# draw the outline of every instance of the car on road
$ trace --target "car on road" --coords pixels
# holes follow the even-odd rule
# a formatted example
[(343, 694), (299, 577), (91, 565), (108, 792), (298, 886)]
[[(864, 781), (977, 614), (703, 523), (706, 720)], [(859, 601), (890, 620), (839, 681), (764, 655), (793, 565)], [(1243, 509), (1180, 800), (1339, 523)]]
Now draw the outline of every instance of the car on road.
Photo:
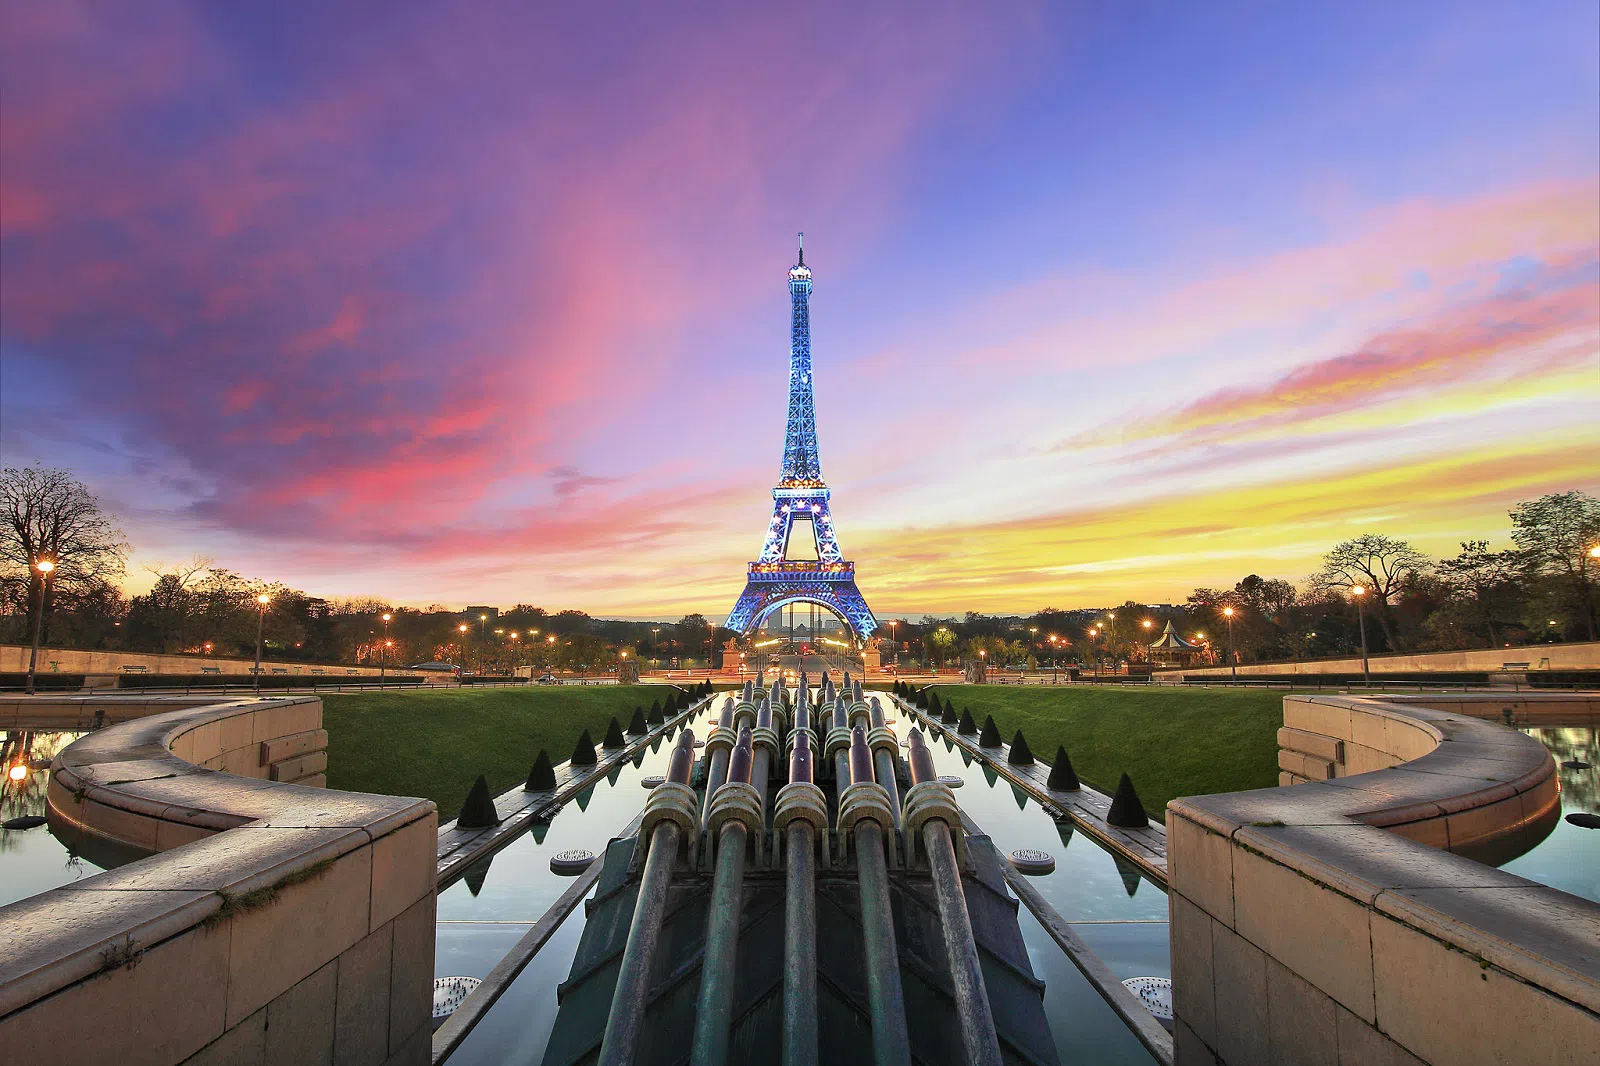
[(536, 683), (542, 685), (552, 685), (557, 683), (557, 679), (551, 674), (547, 673), (537, 678)]

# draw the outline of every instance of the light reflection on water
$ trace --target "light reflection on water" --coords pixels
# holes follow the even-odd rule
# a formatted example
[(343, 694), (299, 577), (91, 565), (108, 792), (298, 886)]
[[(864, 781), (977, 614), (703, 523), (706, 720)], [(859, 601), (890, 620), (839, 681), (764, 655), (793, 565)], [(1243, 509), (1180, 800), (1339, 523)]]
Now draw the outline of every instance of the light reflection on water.
[[(1600, 830), (1573, 825), (1564, 819), (1568, 813), (1583, 812), (1600, 814), (1600, 731), (1593, 726), (1529, 728), (1521, 730), (1544, 744), (1557, 761), (1561, 787), (1562, 818), (1544, 840), (1523, 855), (1500, 865), (1501, 869), (1585, 898), (1600, 902)], [(1586, 769), (1562, 769), (1559, 764), (1576, 759), (1591, 764)]]
[[(44, 826), (23, 830), (0, 830), (0, 907), (101, 872), (100, 867), (75, 855)], [(0, 775), (0, 822), (16, 817), (45, 814), (49, 776), (47, 768), (31, 771), (21, 782), (12, 782), (8, 775)], [(0, 765), (9, 766), (19, 757), (46, 763), (83, 733), (21, 731), (0, 731)]]

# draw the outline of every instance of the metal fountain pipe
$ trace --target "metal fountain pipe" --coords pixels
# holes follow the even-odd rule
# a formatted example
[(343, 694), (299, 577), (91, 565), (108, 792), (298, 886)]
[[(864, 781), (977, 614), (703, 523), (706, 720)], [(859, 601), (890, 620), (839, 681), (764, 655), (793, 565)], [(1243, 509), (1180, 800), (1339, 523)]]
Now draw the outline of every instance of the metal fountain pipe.
[(754, 729), (749, 732), (755, 749), (749, 781), (759, 791), (763, 812), (765, 807), (771, 764), (781, 756), (782, 748), (780, 737), (773, 724), (773, 710), (770, 704), (764, 702), (759, 709)]
[(893, 832), (894, 818), (885, 789), (873, 779), (873, 763), (865, 728), (853, 728), (848, 758), (849, 786), (840, 794), (838, 827), (842, 837), (853, 838), (856, 857), (875, 1064), (879, 1066), (908, 1066), (911, 1062), (885, 854), (885, 837)]
[(724, 703), (718, 723), (711, 730), (706, 741), (708, 769), (702, 816), (702, 825), (709, 817), (713, 795), (720, 785), (726, 780), (729, 756), (737, 738), (734, 726), (735, 708), (730, 697)]
[(773, 828), (786, 846), (785, 951), (783, 1002), (783, 1066), (817, 1066), (817, 1012), (815, 875), (818, 845), (827, 828), (827, 801), (821, 789), (814, 783), (813, 739), (809, 726), (809, 708), (799, 705), (796, 712), (796, 727), (791, 736), (788, 782), (778, 793), (774, 808)]
[(768, 701), (765, 693), (757, 693), (755, 700), (748, 702), (741, 702), (735, 706), (733, 725), (736, 732), (739, 728), (753, 727), (760, 706)]
[(873, 697), (870, 704), (870, 723), (872, 728), (868, 734), (868, 743), (872, 752), (877, 782), (883, 786), (888, 796), (890, 808), (894, 815), (896, 828), (900, 822), (900, 803), (897, 784), (896, 765), (899, 749), (899, 741), (892, 728), (887, 725), (884, 711), (877, 697)]
[(951, 788), (939, 782), (932, 758), (920, 730), (913, 730), (908, 737), (908, 758), (913, 784), (906, 794), (904, 822), (908, 853), (919, 836), (927, 855), (936, 895), (967, 1061), (978, 1066), (999, 1066), (1002, 1060), (978, 952), (965, 899), (952, 832), (960, 839), (961, 818)]
[(752, 836), (759, 837), (763, 827), (761, 796), (750, 782), (754, 755), (751, 730), (741, 727), (728, 766), (728, 780), (716, 791), (708, 824), (717, 850), (690, 1061), (695, 1066), (720, 1066), (727, 1060), (731, 1023), (731, 1010), (738, 944), (741, 928), (742, 895), (747, 845)]
[(742, 691), (742, 702), (749, 703), (753, 702), (753, 694), (754, 682), (751, 680), (745, 680)]
[(851, 735), (845, 699), (841, 696), (835, 699), (824, 744), (825, 757), (833, 761), (835, 772), (836, 790), (842, 795), (843, 790), (851, 781), (849, 762)]
[(862, 697), (858, 683), (853, 688), (846, 686), (845, 697), (849, 708), (848, 712), (849, 724), (853, 729), (858, 724), (869, 730), (873, 727), (871, 708)]
[(688, 841), (690, 863), (693, 867), (699, 824), (696, 795), (689, 783), (694, 763), (695, 741), (692, 731), (685, 728), (673, 749), (665, 781), (652, 790), (641, 819), (639, 839), (647, 849), (631, 924), (598, 1060), (599, 1066), (631, 1066), (646, 1005), (654, 955), (680, 842)]

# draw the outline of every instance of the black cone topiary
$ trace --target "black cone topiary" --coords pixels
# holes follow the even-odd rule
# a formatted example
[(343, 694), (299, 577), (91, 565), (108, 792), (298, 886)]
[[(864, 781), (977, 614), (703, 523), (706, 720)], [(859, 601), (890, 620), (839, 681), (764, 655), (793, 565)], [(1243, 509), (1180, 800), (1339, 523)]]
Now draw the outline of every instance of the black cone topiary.
[(1029, 766), (1035, 762), (1022, 731), (1018, 730), (1015, 734), (1008, 755), (1008, 762), (1013, 765), (1022, 766)]
[(977, 727), (970, 713), (970, 710), (964, 709), (959, 720), (958, 732), (962, 734), (969, 734), (977, 732)]
[(939, 720), (942, 724), (955, 726), (959, 718), (952, 703), (946, 703), (943, 708), (939, 716)]
[(628, 732), (638, 735), (643, 735), (649, 731), (643, 709), (637, 706), (628, 728)]
[(457, 819), (458, 828), (469, 829), (494, 827), (499, 825), (500, 821), (490, 794), (486, 778), (480, 774), (469, 793)]
[(606, 748), (620, 748), (626, 746), (626, 740), (621, 726), (617, 718), (613, 716), (610, 721), (603, 743)]
[(541, 749), (529, 772), (524, 788), (528, 791), (549, 791), (555, 789), (556, 783), (553, 766), (546, 750)]
[(1081, 785), (1064, 747), (1059, 745), (1055, 760), (1052, 765), (1048, 781), (1048, 787), (1054, 790), (1065, 791), (1072, 791), (1079, 790)]
[(1107, 824), (1124, 828), (1143, 828), (1149, 825), (1149, 819), (1133, 785), (1127, 773), (1123, 773), (1106, 818)]
[(577, 742), (570, 761), (574, 765), (579, 766), (594, 765), (598, 762), (593, 742), (589, 732), (586, 728), (581, 734)]
[(979, 739), (979, 746), (985, 748), (999, 747), (1003, 740), (991, 715), (986, 717)]
[(654, 701), (647, 715), (648, 722), (656, 724), (661, 724), (664, 720), (663, 711), (659, 699)]
[(939, 716), (942, 712), (941, 704), (937, 694), (927, 694), (927, 709), (930, 715)]

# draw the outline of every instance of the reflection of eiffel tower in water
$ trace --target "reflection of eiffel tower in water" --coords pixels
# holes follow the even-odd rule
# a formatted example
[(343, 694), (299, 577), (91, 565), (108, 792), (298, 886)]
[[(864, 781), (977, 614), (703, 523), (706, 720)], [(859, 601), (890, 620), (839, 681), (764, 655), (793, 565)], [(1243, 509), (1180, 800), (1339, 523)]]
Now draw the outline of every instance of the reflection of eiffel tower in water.
[[(859, 642), (867, 640), (879, 625), (856, 585), (853, 563), (844, 559), (837, 542), (829, 510), (830, 493), (821, 475), (816, 436), (809, 326), (809, 298), (812, 286), (811, 273), (804, 263), (802, 246), (797, 264), (788, 274), (792, 305), (789, 395), (784, 456), (779, 482), (773, 491), (774, 510), (759, 559), (749, 564), (747, 586), (727, 619), (726, 628), (746, 635), (782, 607), (797, 603), (813, 603), (841, 616)], [(797, 525), (804, 525), (816, 550), (813, 558), (789, 559), (789, 548)]]

